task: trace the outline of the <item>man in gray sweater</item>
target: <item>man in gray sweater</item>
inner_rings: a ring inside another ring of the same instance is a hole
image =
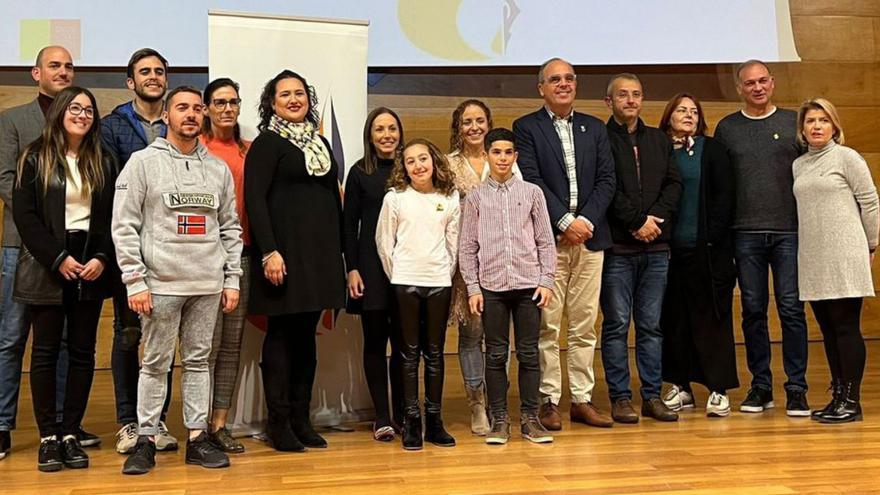
[[[803,304],[799,299],[797,274],[798,228],[796,204],[792,189],[792,162],[804,152],[797,142],[797,115],[794,111],[777,108],[771,101],[775,84],[768,65],[756,60],[749,60],[738,67],[735,74],[737,91],[744,103],[744,109],[721,119],[714,136],[729,149],[736,180],[735,253],[742,304],[742,326],[746,347],[748,367],[753,377],[750,391],[740,407],[743,412],[756,413],[774,407],[770,363],[771,351],[768,327],[768,267],[772,270],[776,305],[782,328],[784,370],[788,378],[785,387],[787,397],[786,412],[788,416],[807,417],[811,414],[806,399],[807,332]]]
[[[189,431],[185,462],[211,468],[228,467],[228,457],[210,442],[206,433],[210,391],[208,360],[218,308],[228,313],[236,307],[239,297],[240,257],[242,249],[241,230],[235,207],[234,187],[230,171],[223,162],[209,154],[198,138],[202,126],[204,107],[199,90],[183,86],[171,91],[166,99],[163,117],[168,126],[167,139],[158,138],[147,148],[133,154],[117,180],[113,215],[112,234],[130,308],[142,317],[143,360],[138,387],[138,440],[134,451],[124,464],[123,474],[145,474],[155,465],[155,438],[166,393],[166,383],[178,337],[183,368],[182,385],[185,424]]]

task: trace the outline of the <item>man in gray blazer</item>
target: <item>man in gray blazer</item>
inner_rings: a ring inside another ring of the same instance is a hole
[[[16,176],[17,163],[22,151],[42,133],[45,122],[45,115],[57,93],[73,84],[74,70],[72,58],[68,50],[60,46],[47,46],[39,51],[31,75],[39,90],[37,98],[26,104],[12,108],[0,113],[0,197],[4,205],[2,247],[0,258],[2,273],[0,277],[0,460],[11,450],[10,431],[15,428],[16,414],[23,356],[30,326],[26,319],[24,305],[13,301],[12,288],[21,241],[12,217],[12,192]],[[83,446],[97,445],[101,439],[80,430],[80,440]],[[59,369],[59,387],[63,387],[66,380],[66,367],[62,365]]]

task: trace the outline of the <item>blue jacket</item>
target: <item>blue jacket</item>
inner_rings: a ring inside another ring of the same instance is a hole
[[[102,140],[107,150],[111,151],[116,158],[120,169],[127,163],[132,153],[144,149],[150,144],[142,125],[136,116],[132,100],[116,107],[109,115],[101,120],[101,130]],[[167,128],[163,123],[161,137],[167,137]]]
[[[597,118],[574,111],[573,120],[573,134],[577,168],[578,204],[574,215],[584,217],[594,224],[593,237],[586,242],[587,249],[599,252],[612,246],[611,232],[607,221],[606,212],[612,202],[616,188],[615,167],[605,125]],[[560,140],[546,109],[542,107],[537,111],[517,119],[513,125],[518,155],[518,164],[525,180],[536,184],[543,190],[554,231],[558,233],[557,224],[569,210],[569,181]]]

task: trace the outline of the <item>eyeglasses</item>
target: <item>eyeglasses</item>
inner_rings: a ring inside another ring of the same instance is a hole
[[[549,85],[557,86],[563,82],[563,81],[570,84],[576,81],[577,77],[575,74],[568,73],[570,74],[558,75],[554,75],[549,77],[545,80]]]
[[[84,107],[77,103],[71,103],[67,108],[69,113],[74,116],[78,116],[84,112],[86,117],[90,119],[94,118],[94,108],[90,106]]]
[[[241,99],[239,98],[233,98],[229,99],[212,99],[211,103],[215,109],[225,109],[227,105],[232,109],[237,109],[240,107]]]

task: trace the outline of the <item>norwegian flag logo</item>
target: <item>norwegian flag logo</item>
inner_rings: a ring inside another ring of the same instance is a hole
[[[177,215],[178,235],[206,235],[206,217],[203,215]]]

